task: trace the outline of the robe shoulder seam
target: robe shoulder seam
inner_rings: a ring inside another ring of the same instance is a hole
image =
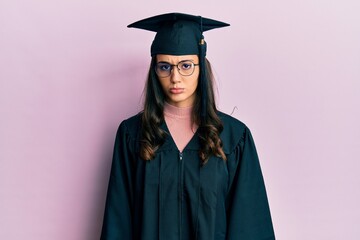
[[[220,137],[223,143],[223,148],[225,153],[229,155],[233,154],[239,145],[244,144],[246,133],[247,135],[250,131],[246,124],[239,120],[229,115],[222,112],[218,112],[218,114],[223,124],[223,130],[220,135]]]

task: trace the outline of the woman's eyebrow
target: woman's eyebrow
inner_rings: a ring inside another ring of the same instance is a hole
[[[166,61],[159,61],[156,63],[163,63],[172,64]]]
[[[178,62],[178,63],[182,62],[187,61],[195,62],[195,60],[191,59],[185,59]],[[167,61],[159,61],[156,63],[166,63],[171,65],[171,63]]]

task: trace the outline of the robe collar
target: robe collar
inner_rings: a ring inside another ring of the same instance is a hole
[[[167,126],[165,121],[163,121],[163,123],[159,127],[167,133],[167,135],[164,142],[157,151],[158,152],[169,150],[175,150],[179,151],[175,143],[174,139],[173,139]],[[195,133],[184,149],[183,152],[188,150],[197,151],[200,149],[200,144],[199,140],[198,131],[195,132]]]

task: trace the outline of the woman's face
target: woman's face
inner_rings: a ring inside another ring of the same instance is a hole
[[[193,105],[196,97],[196,90],[198,85],[199,71],[199,66],[194,66],[194,72],[188,76],[184,76],[180,74],[178,68],[175,66],[173,66],[169,76],[165,77],[158,77],[168,103],[174,106],[181,107],[187,107]],[[169,65],[165,65],[167,63],[171,65],[176,65],[181,62],[186,64],[180,64],[179,67],[184,74],[190,66],[190,65],[185,62],[189,60],[196,65],[199,64],[199,59],[197,55],[179,55],[181,56],[170,55],[158,54],[156,58],[156,62],[158,65],[165,63],[164,65],[161,66],[161,70],[168,70]]]

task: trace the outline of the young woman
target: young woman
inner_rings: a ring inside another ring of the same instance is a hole
[[[228,24],[198,16],[174,13],[144,19],[128,26],[157,32],[151,47],[152,60],[145,89],[145,99],[143,111],[121,123],[116,137],[112,167],[107,196],[101,239],[106,240],[160,240],[266,240],[275,239],[264,183],[256,150],[250,131],[243,123],[228,115],[218,111],[214,100],[213,79],[210,65],[206,58],[206,44],[202,35],[204,31],[227,26]]]

